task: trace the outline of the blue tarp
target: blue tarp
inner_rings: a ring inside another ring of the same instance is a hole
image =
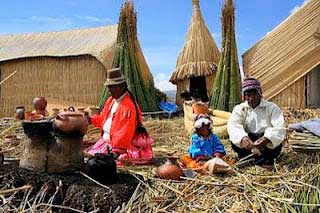
[[[309,131],[315,135],[319,136],[320,138],[320,119],[311,119],[309,120],[294,124],[290,124],[288,127],[292,129],[303,131],[305,129]]]
[[[161,110],[165,111],[165,112],[169,113],[169,115],[178,111],[178,107],[175,103],[171,102],[165,102],[161,101],[159,106]]]

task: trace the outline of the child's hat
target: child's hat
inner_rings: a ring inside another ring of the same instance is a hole
[[[205,114],[199,114],[195,116],[194,127],[194,128],[198,129],[205,125],[209,125],[209,127],[211,126],[212,122],[212,121],[209,115]]]

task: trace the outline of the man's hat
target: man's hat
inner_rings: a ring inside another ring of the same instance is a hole
[[[113,68],[115,69],[111,69],[107,71],[107,78],[104,84],[105,86],[118,85],[126,82],[127,79],[126,78],[121,72],[120,68]]]
[[[262,96],[262,91],[260,83],[257,79],[253,78],[247,78],[243,80],[242,87],[242,91],[243,93],[249,90],[255,89],[260,94],[258,95]]]

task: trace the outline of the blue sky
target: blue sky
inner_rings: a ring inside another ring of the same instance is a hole
[[[39,32],[58,31],[70,29],[93,27],[117,23],[122,0],[29,0],[25,1],[19,0],[2,0],[0,10],[0,34],[11,34],[31,32]],[[135,0],[135,5],[138,16],[138,32],[139,40],[148,64],[153,74],[156,86],[162,90],[168,90],[176,88],[168,82],[168,80],[175,67],[177,58],[180,51],[183,46],[188,27],[191,20],[192,10],[192,0]],[[243,53],[296,10],[308,0],[235,0],[236,8],[236,31],[239,56],[241,62],[241,53]],[[221,45],[221,27],[220,22],[221,10],[224,0],[200,0],[200,5],[205,21],[219,48]]]

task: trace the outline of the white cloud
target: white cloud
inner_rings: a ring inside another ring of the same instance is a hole
[[[0,32],[8,34],[12,33],[21,32],[33,32],[58,31],[63,30],[80,27],[85,27],[103,25],[113,23],[112,19],[108,18],[100,18],[93,16],[81,16],[77,15],[75,16],[66,17],[62,16],[58,17],[48,16],[33,16],[29,17],[7,18],[0,18],[0,25],[1,29],[7,29],[7,32]],[[8,29],[12,29],[9,32]],[[18,32],[17,29],[21,29]]]
[[[149,67],[152,72],[154,78],[155,86],[162,91],[176,90],[176,86],[170,83],[169,80],[173,71],[174,71],[176,64],[176,62],[180,48],[173,45],[171,46],[161,46],[160,48],[156,48],[150,49],[149,48],[143,49],[143,52]]]
[[[150,67],[156,67],[156,69],[159,67],[166,67],[171,69],[173,69],[169,71],[172,72],[176,64],[176,60],[177,60],[180,48],[181,47],[165,46],[161,46],[163,47],[151,49],[147,48],[148,49],[143,49],[143,52],[147,62]]]
[[[108,18],[100,18],[93,16],[80,16],[79,15],[75,16],[76,18],[87,22],[100,23],[112,23],[113,21],[112,19]]]
[[[165,91],[176,90],[176,86],[169,82],[170,75],[169,75],[166,73],[160,72],[155,75],[154,80],[156,88],[160,89],[161,91]]]
[[[68,18],[63,18],[49,17],[33,16],[29,18],[30,21],[39,22],[70,22],[70,19]]]
[[[292,14],[296,12],[302,7],[310,1],[311,0],[304,0],[304,2],[300,5],[296,5],[290,12],[290,14]]]

